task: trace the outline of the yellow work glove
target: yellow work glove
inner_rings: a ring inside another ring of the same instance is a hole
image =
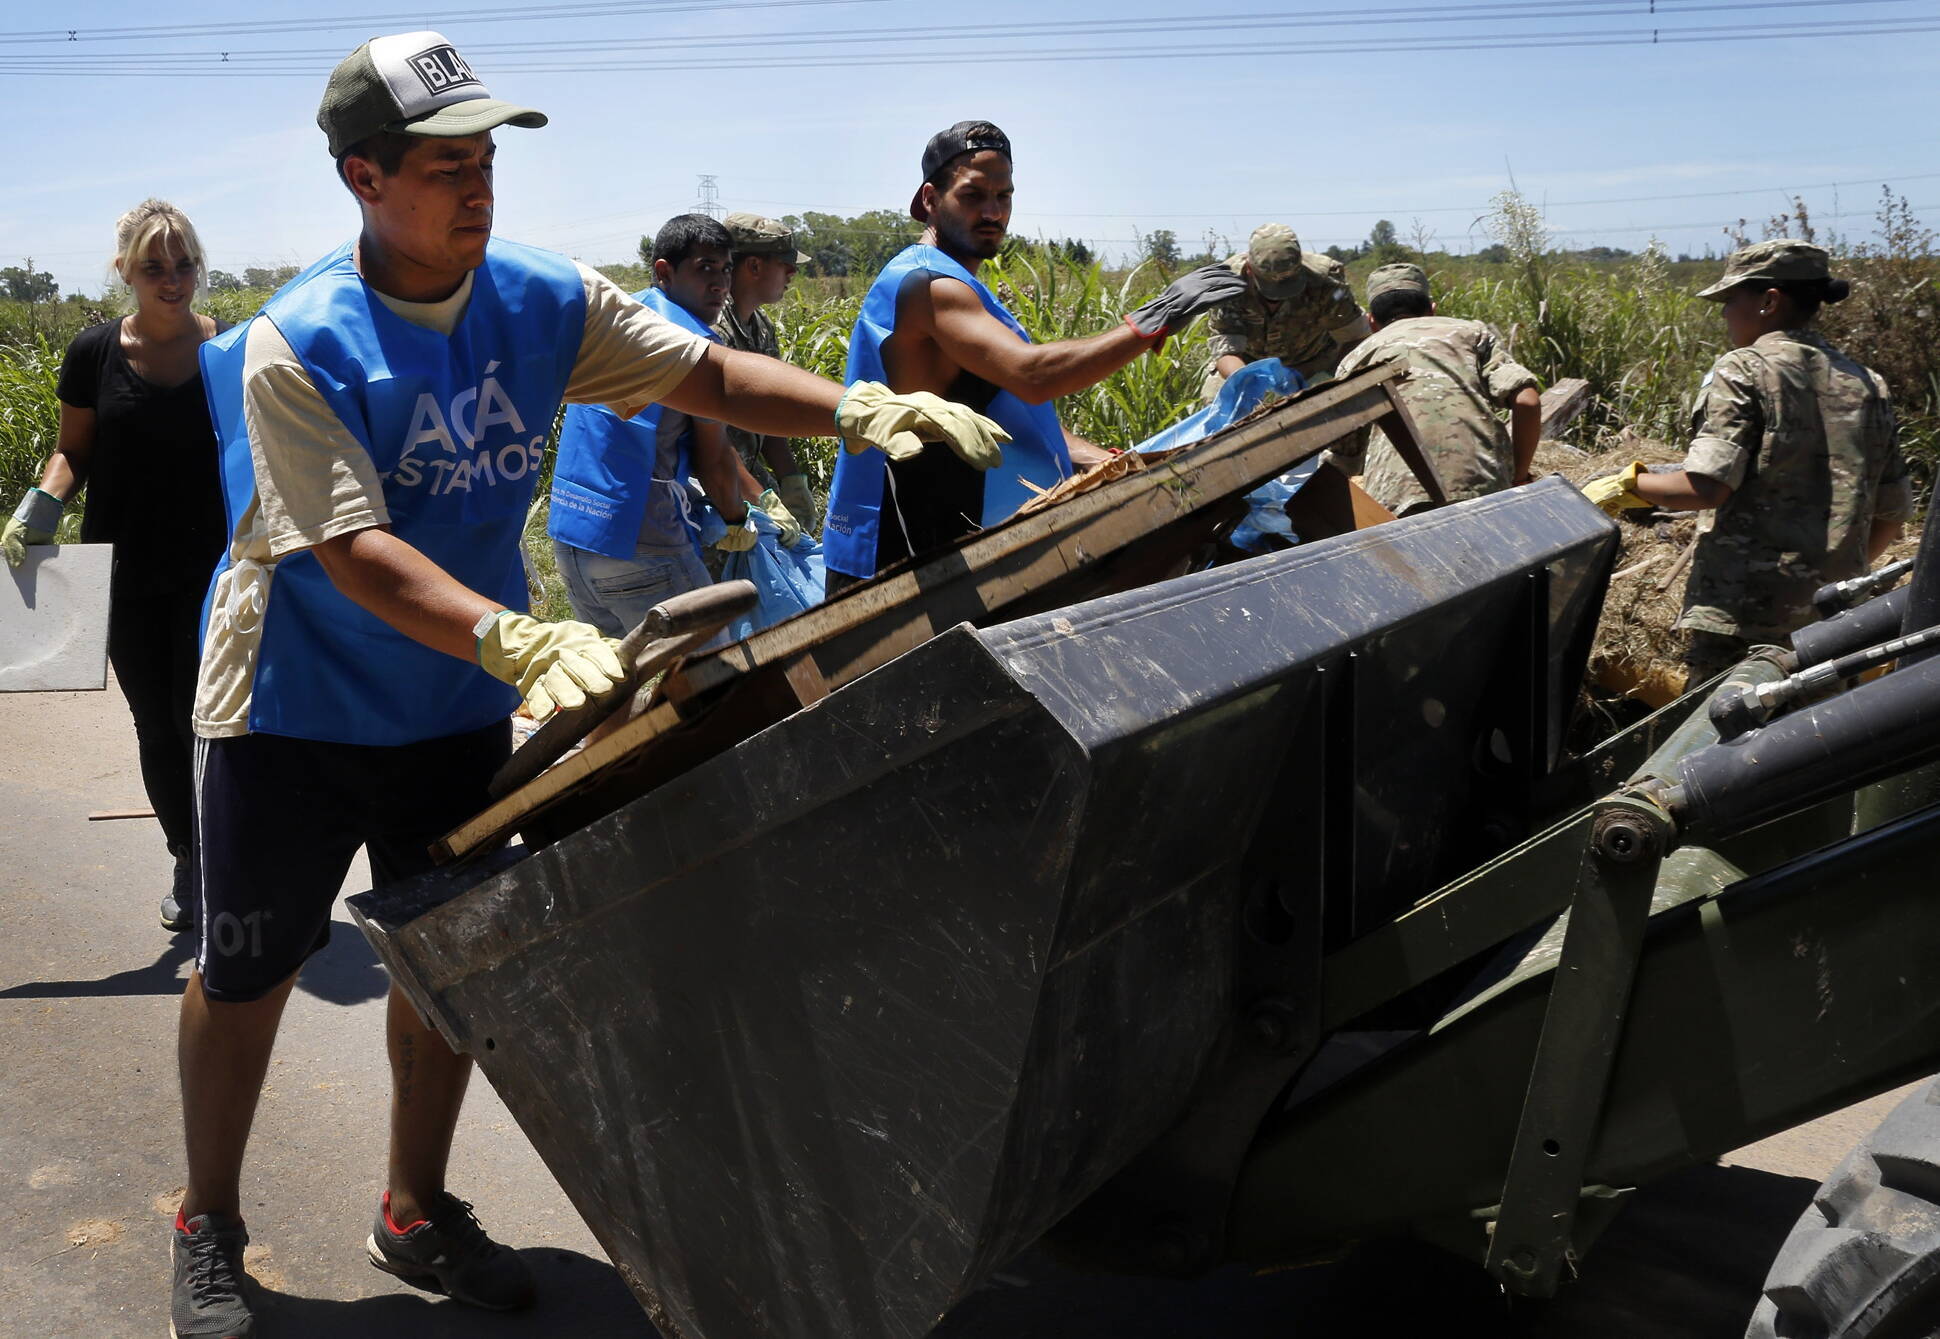
[[[805,474],[797,473],[779,477],[775,491],[803,530],[813,532],[817,530],[819,519],[812,489]]]
[[[893,393],[885,384],[864,381],[850,385],[837,406],[835,423],[849,453],[858,453],[874,446],[894,461],[907,458],[921,452],[925,440],[942,440],[966,463],[978,469],[990,469],[1002,460],[1000,445],[1011,438],[999,424],[971,410],[928,392]]]
[[[525,707],[535,720],[544,721],[559,710],[576,710],[592,699],[612,693],[627,676],[618,654],[620,642],[606,637],[591,625],[575,621],[543,622],[513,611],[502,611],[477,639],[478,664],[495,677],[517,687],[525,699]]]
[[[1630,508],[1647,508],[1655,505],[1636,492],[1637,477],[1644,468],[1643,461],[1634,461],[1617,474],[1594,479],[1581,486],[1586,498],[1612,516]]]
[[[27,546],[53,545],[64,502],[39,488],[31,488],[23,499],[12,518],[0,527],[0,553],[10,567],[19,568],[25,563]]]
[[[729,523],[725,534],[712,546],[723,553],[737,553],[749,551],[756,546],[759,536],[752,517],[745,514],[741,523]]]
[[[764,513],[776,524],[780,532],[779,541],[783,547],[791,547],[802,537],[803,527],[773,488],[765,491],[754,505]]]

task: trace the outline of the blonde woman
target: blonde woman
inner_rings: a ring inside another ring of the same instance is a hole
[[[227,536],[214,437],[199,370],[198,350],[227,324],[191,310],[205,273],[203,249],[189,220],[171,204],[150,198],[118,220],[113,268],[134,297],[133,314],[86,328],[69,344],[57,385],[60,407],[58,441],[40,479],[0,534],[0,549],[12,567],[24,562],[26,544],[51,543],[63,507],[87,486],[81,540],[116,545],[109,636],[109,657],[134,719],[144,785],[175,861],[174,882],[161,904],[161,924],[173,932],[193,927],[195,914],[191,872],[193,739],[190,721],[196,675],[200,605]]]

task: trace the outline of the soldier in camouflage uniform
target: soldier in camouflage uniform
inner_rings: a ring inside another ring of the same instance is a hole
[[[1417,426],[1423,450],[1451,502],[1496,492],[1525,481],[1540,437],[1541,411],[1536,376],[1509,358],[1500,334],[1486,323],[1436,315],[1425,273],[1413,264],[1394,264],[1374,270],[1367,283],[1368,314],[1373,333],[1344,356],[1336,374],[1400,362],[1408,371],[1395,387]],[[1350,444],[1329,453],[1329,459],[1347,475],[1365,472],[1364,489],[1397,516],[1431,507],[1428,495],[1379,428],[1363,428]],[[1512,419],[1506,429],[1495,408],[1508,407]]]
[[[1700,386],[1693,413],[1694,437],[1681,471],[1640,475],[1638,465],[1587,486],[1585,492],[1612,513],[1636,505],[1716,510],[1715,525],[1698,540],[1679,626],[1691,635],[1686,658],[1693,684],[1738,661],[1752,644],[1781,642],[1815,616],[1809,600],[1819,585],[1861,575],[1898,536],[1912,508],[1912,494],[1887,387],[1877,373],[1847,357],[1809,327],[1822,302],[1843,300],[1850,285],[1829,277],[1827,251],[1799,241],[1779,239],[1744,248],[1730,256],[1724,277],[1698,296],[1720,302],[1733,349],[1719,358]]]
[[[1268,223],[1253,231],[1246,254],[1235,254],[1226,264],[1248,280],[1248,292],[1214,310],[1209,321],[1208,351],[1211,361],[1201,393],[1210,402],[1228,377],[1248,363],[1273,356],[1311,382],[1333,375],[1340,354],[1369,334],[1368,322],[1347,287],[1344,266],[1323,254],[1304,253],[1295,233],[1284,224]]]
[[[793,232],[781,222],[750,213],[736,212],[723,219],[732,241],[731,293],[714,328],[727,347],[780,358],[776,327],[760,308],[780,300],[798,268],[812,258],[797,249]],[[789,511],[809,533],[818,532],[819,524],[812,489],[786,438],[752,433],[729,425],[727,438],[763,489],[773,488]]]

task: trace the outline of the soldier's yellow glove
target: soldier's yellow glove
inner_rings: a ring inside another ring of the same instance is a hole
[[[806,475],[801,473],[796,473],[779,477],[775,490],[788,510],[804,531],[814,532],[818,527],[817,510],[812,490]]]
[[[1002,460],[1000,445],[1011,437],[999,424],[971,410],[928,392],[893,393],[885,384],[858,381],[847,388],[835,412],[836,426],[850,454],[876,447],[892,460],[904,459],[921,452],[925,440],[942,440],[966,463],[978,469],[990,469]]]
[[[1617,474],[1594,479],[1581,486],[1585,497],[1613,517],[1626,509],[1650,507],[1654,504],[1636,492],[1637,477],[1644,468],[1642,461],[1634,461]]]
[[[12,517],[0,529],[0,553],[10,567],[19,568],[25,563],[27,547],[53,544],[64,504],[60,499],[38,488],[30,488]]]
[[[477,638],[477,662],[491,675],[518,688],[525,699],[525,706],[535,720],[545,721],[558,710],[574,710],[620,686],[627,675],[617,653],[621,643],[604,636],[593,626],[575,621],[548,623],[509,610],[500,612]]]
[[[779,530],[779,542],[784,547],[791,547],[802,537],[803,527],[773,488],[765,491],[754,505],[776,524]]]

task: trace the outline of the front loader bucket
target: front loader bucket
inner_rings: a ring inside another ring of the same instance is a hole
[[[1609,523],[1560,482],[986,629],[953,628],[618,810],[492,873],[446,871],[352,899],[352,907],[394,977],[455,1046],[473,1054],[657,1324],[688,1339],[908,1339],[928,1333],[955,1302],[1094,1191],[1179,1118],[1234,1012],[1239,871],[1256,841],[1284,839],[1262,810],[1329,667],[1359,684],[1350,701],[1366,727],[1365,766],[1348,779],[1375,818],[1357,831],[1366,912],[1437,886],[1458,856],[1436,835],[1471,813],[1476,732],[1495,733],[1503,666],[1486,654],[1448,656],[1450,644],[1515,647],[1522,694],[1506,709],[1514,744],[1552,757],[1565,723],[1533,681],[1575,685],[1615,541]]]

